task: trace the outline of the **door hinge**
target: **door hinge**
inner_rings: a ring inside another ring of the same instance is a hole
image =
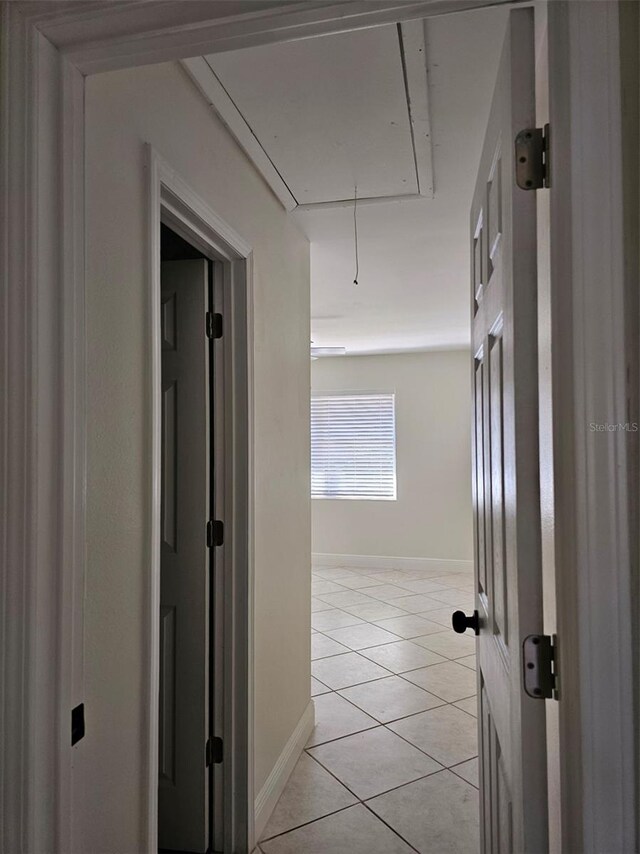
[[[558,686],[556,652],[556,637],[547,635],[529,635],[523,641],[523,663],[524,685],[525,692],[531,697],[537,699],[558,699]]]
[[[221,313],[207,312],[206,315],[206,334],[208,338],[215,339],[221,338],[223,334],[223,318]]]
[[[516,135],[515,142],[516,182],[518,187],[525,190],[532,190],[550,187],[550,165],[549,124],[542,128],[528,128],[521,131]]]
[[[220,520],[210,520],[207,524],[207,544],[208,548],[222,546],[224,542],[224,523]]]
[[[218,737],[208,738],[206,745],[206,766],[208,767],[213,764],[220,764],[223,760],[223,740]]]

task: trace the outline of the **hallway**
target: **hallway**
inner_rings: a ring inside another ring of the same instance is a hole
[[[259,848],[264,854],[403,854],[410,851],[467,854],[478,851],[478,822],[475,642],[469,635],[455,635],[450,627],[451,613],[458,608],[472,611],[472,580],[470,574],[450,571],[445,563],[425,570],[314,567],[312,585],[312,694],[315,700],[316,727],[262,836]]]

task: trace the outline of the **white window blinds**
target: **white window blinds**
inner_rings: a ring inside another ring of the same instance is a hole
[[[313,395],[311,402],[311,430],[312,498],[371,499],[396,500],[395,401],[394,394],[362,393],[364,394]]]

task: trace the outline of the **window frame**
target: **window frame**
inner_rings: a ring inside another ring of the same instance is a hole
[[[357,390],[316,390],[311,393],[311,407],[314,399],[326,398],[382,397],[391,399],[393,432],[393,495],[333,495],[325,494],[319,495],[313,493],[313,488],[311,484],[311,500],[382,501],[386,502],[398,500],[397,456],[398,456],[396,397],[395,390],[355,389]],[[311,466],[311,476],[313,480],[313,438],[311,434],[310,460]]]

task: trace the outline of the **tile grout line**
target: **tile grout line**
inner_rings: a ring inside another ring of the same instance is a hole
[[[342,644],[346,648],[348,652],[355,652],[361,654],[364,650],[375,649],[384,646],[403,641],[408,642],[412,642],[419,638],[425,638],[434,637],[440,634],[445,634],[447,631],[444,627],[442,632],[427,634],[429,635],[418,635],[411,638],[403,638],[399,636],[396,636],[397,640],[389,641],[379,644],[374,644],[370,646],[359,649],[354,649]],[[440,656],[447,661],[458,662],[460,658],[468,657],[475,654],[473,653],[466,653],[457,659],[452,659],[440,653],[437,653],[416,643],[415,645],[427,651]],[[313,659],[311,661],[317,661],[335,657],[346,653],[339,652]],[[314,629],[316,634],[321,634],[328,639],[340,643],[339,641],[327,634],[325,630]],[[459,665],[471,670],[474,668],[471,668],[466,665]],[[373,624],[369,623],[364,624],[369,625],[379,628]],[[347,626],[346,628],[354,628],[358,626]],[[437,665],[445,662],[436,662]],[[426,665],[430,667],[434,665]],[[372,659],[367,660],[372,661]]]
[[[358,687],[358,685],[365,685],[390,677],[379,677],[351,686],[346,686],[345,688],[331,689],[329,693],[335,694],[348,702],[355,708],[372,718],[372,720],[376,721],[377,726],[381,726],[400,738],[412,747],[418,750],[441,767],[441,770],[450,770],[450,766],[445,765],[438,760],[422,748],[414,744],[403,736],[402,734],[396,732],[389,727],[389,724],[396,723],[400,721],[405,720],[430,711],[447,706],[455,708],[459,711],[467,715],[471,718],[477,721],[477,717],[454,705],[458,702],[464,699],[469,699],[473,696],[477,696],[473,694],[466,697],[460,698],[454,701],[448,701],[440,697],[433,693],[421,688],[414,683],[407,679],[404,679],[407,683],[419,688],[437,699],[441,701],[439,705],[431,707],[430,709],[423,710],[399,717],[386,722],[380,721],[364,709],[359,706],[348,697],[346,697],[339,692],[346,690],[351,687]],[[320,742],[309,747],[311,749],[329,744],[336,741],[374,729],[378,727],[369,727],[362,730],[358,730],[333,739],[329,739],[325,742]],[[403,677],[402,674],[398,674],[391,671],[387,671],[392,675]],[[425,669],[427,667],[437,666],[436,665],[427,665],[421,668],[415,668],[415,670],[421,669]],[[469,761],[474,758],[477,758],[477,753],[476,756],[471,757],[467,760],[462,761]],[[360,654],[358,650],[350,650],[356,654]],[[361,656],[365,661],[371,661],[364,656]],[[380,665],[383,669],[388,670],[384,665]],[[337,656],[330,656],[326,658],[339,657]],[[367,647],[371,649],[376,647]],[[450,659],[446,659],[446,661],[451,661]],[[322,694],[321,696],[326,696],[326,694]],[[345,654],[344,652],[337,655]],[[407,672],[415,672],[413,671],[404,671]],[[316,659],[319,660],[326,660],[324,659]]]
[[[465,699],[469,699],[477,694],[477,691],[473,694],[450,701],[438,696],[435,692],[426,690],[409,679],[404,677],[404,674],[413,672],[431,667],[435,667],[439,664],[448,663],[457,663],[455,659],[450,659],[445,656],[441,656],[444,660],[444,661],[429,665],[424,665],[424,666],[405,671],[402,673],[396,673],[388,668],[384,665],[374,661],[374,663],[386,670],[390,675],[399,677],[404,679],[404,681],[408,683],[441,701],[441,705],[432,707],[433,708],[440,708],[445,705],[454,706],[457,710],[462,712],[477,721],[477,716],[475,716],[465,710],[455,706],[455,703],[460,702]],[[385,676],[383,677],[376,677],[373,679],[340,688],[334,689],[329,686],[325,686],[330,689],[328,693],[332,693],[336,694],[348,702],[360,711],[368,715],[369,714],[365,709],[363,709],[354,702],[348,698],[339,693],[341,691],[347,690],[352,687],[357,687],[360,685],[368,684],[375,681],[379,681],[390,677]],[[380,725],[385,726],[388,724],[396,722],[431,710],[432,709],[427,709],[397,718],[387,722],[383,722],[379,721],[371,715],[369,715],[374,720]],[[365,649],[373,649],[393,643],[398,642],[396,641],[385,644],[380,644],[362,648]],[[335,655],[326,657],[319,659],[314,659],[317,661],[321,661],[329,658],[333,658],[349,653],[338,653]],[[362,650],[356,650],[350,649],[349,651],[356,654],[356,655],[361,654]],[[401,638],[398,640],[402,641],[411,642],[412,639],[406,638]],[[325,744],[338,739],[330,739],[326,742],[322,742],[318,745],[313,746],[320,746],[320,744]],[[367,731],[366,729],[357,731],[351,735]],[[360,656],[367,661],[373,661],[365,656]],[[368,621],[364,621],[365,624],[376,625]],[[424,649],[420,645],[416,644],[417,647]],[[325,634],[319,630],[315,630],[322,634]],[[334,639],[327,635],[323,636]],[[467,668],[465,668],[472,671],[472,668]],[[325,694],[318,696],[326,696],[326,692]],[[433,652],[425,648],[429,652]],[[465,655],[460,657],[466,657]],[[347,735],[342,737],[348,737]],[[438,761],[434,759],[433,761]],[[465,665],[458,665],[461,666]]]
[[[302,823],[272,836],[261,839],[260,844],[272,841],[302,828],[318,822],[328,817],[337,815],[338,814],[361,804],[362,803],[358,798],[357,802],[331,811],[326,814]],[[319,765],[325,770],[324,766]]]
[[[302,828],[318,822],[326,818],[348,810],[356,806],[361,805],[365,807],[409,846],[417,851],[397,830],[390,825],[369,806],[368,802],[389,794],[405,787],[429,778],[443,772],[451,769],[443,766],[429,773],[395,786],[364,799],[358,795],[330,769],[305,748],[303,752],[313,760],[341,786],[345,789],[356,799],[356,803],[346,805],[316,818],[305,821],[300,824],[269,837],[259,840],[259,844],[279,838]],[[456,773],[458,778],[469,785],[473,785]]]
[[[384,665],[367,658],[366,656],[360,656],[366,661],[372,662],[376,664],[387,671],[389,675],[403,678],[405,682],[419,688],[429,694],[430,694],[445,703],[453,705],[455,703],[476,696],[477,692],[457,699],[453,701],[449,701],[442,698],[433,692],[423,688],[404,676],[406,675],[404,674],[416,672],[416,671],[438,666],[447,663],[459,663],[454,659],[449,659],[443,656],[443,661],[427,665],[425,665],[398,673],[390,670]],[[388,678],[388,676],[379,676],[369,680],[351,685],[345,686],[341,688],[334,689],[327,685],[325,686],[335,693],[372,682]],[[322,661],[348,654],[349,653],[336,653],[336,654],[312,660],[312,665],[314,661]],[[389,643],[363,648],[366,649],[374,649],[383,646],[389,645],[396,642],[387,642]],[[472,668],[466,667],[463,665],[458,665],[471,672],[475,672]],[[361,654],[361,651],[350,649],[349,652],[357,654]],[[312,673],[311,675],[319,681],[322,681]],[[410,643],[410,639],[400,639],[405,640]],[[422,649],[421,645],[415,645]],[[318,631],[316,632],[321,634],[323,633]],[[460,709],[461,712],[466,710]]]
[[[420,854],[420,851],[410,843],[406,838],[401,835],[399,831],[387,822],[383,817],[379,815],[370,807],[368,803],[363,801],[362,806],[366,808],[376,819],[381,822],[398,837],[412,850],[418,854]]]
[[[386,825],[389,829],[412,849],[420,854],[420,852],[413,846],[394,828],[386,822],[383,818],[379,816],[371,809],[363,798],[361,798],[342,781],[329,769],[324,765],[316,757],[312,755],[305,749],[305,752],[322,768],[328,773],[341,785],[357,799],[358,804],[363,806],[379,820]],[[401,784],[400,786],[391,788],[372,797],[376,797],[384,795],[406,784]],[[416,782],[438,772],[436,771],[410,782]],[[353,804],[342,809],[349,809],[357,804]],[[331,815],[336,813],[328,813]]]
[[[352,790],[316,757],[309,753],[305,747],[305,752],[311,758],[324,770],[351,794],[357,799],[358,804],[364,806],[377,818],[385,824],[408,845],[417,851],[408,841],[403,838],[399,832],[378,815],[368,806],[367,801],[386,795],[403,787],[427,778],[448,769],[441,768],[412,780],[376,794],[367,799],[363,799]],[[356,803],[327,814],[330,815],[343,811],[357,805]],[[319,820],[320,818],[312,821],[304,823],[301,827]]]
[[[403,673],[407,674],[443,663],[456,663],[456,659],[451,659],[446,656],[442,655],[443,661],[433,664],[415,668],[399,673],[394,672],[384,665],[361,654],[363,650],[358,650],[352,649],[343,644],[345,651],[313,660],[320,661],[338,657],[350,653],[354,653],[360,656],[363,660],[375,664],[387,672],[388,676],[379,676],[369,680],[340,688],[333,689],[320,679],[312,674],[313,678],[321,685],[327,688],[327,691],[315,696],[320,697],[332,694],[347,702],[355,709],[367,715],[374,723],[374,725],[366,729],[329,739],[316,745],[305,746],[303,753],[312,760],[329,775],[354,798],[356,799],[356,803],[341,808],[337,810],[333,810],[326,814],[310,821],[301,823],[301,824],[266,839],[259,840],[258,845],[258,851],[262,852],[261,844],[268,841],[279,838],[328,817],[345,811],[357,805],[363,805],[368,811],[373,816],[390,830],[412,850],[419,853],[419,850],[405,839],[396,829],[374,811],[367,802],[388,794],[406,786],[408,786],[438,774],[444,771],[450,771],[457,778],[473,788],[477,789],[478,787],[471,783],[454,770],[456,767],[466,763],[477,757],[477,755],[456,763],[452,766],[445,765],[437,760],[422,748],[414,744],[399,733],[394,732],[389,725],[436,709],[441,709],[448,706],[453,707],[462,712],[469,717],[477,721],[476,717],[470,713],[456,706],[455,703],[460,702],[464,699],[470,699],[472,695],[453,701],[448,701],[412,682],[408,679],[403,679],[406,683],[418,688],[436,699],[440,701],[439,705],[434,706],[429,709],[423,710],[399,717],[384,723],[379,721],[359,706],[349,698],[338,692],[379,681],[393,676],[404,678]],[[360,797],[341,780],[314,755],[310,751],[316,748],[321,747],[351,736],[370,731],[382,727],[388,732],[398,737],[404,742],[414,749],[434,762],[438,766],[436,770],[412,780],[411,780],[372,796],[366,800]],[[322,594],[320,596],[314,597],[330,607],[326,610],[337,610],[359,621],[353,624],[354,627],[360,625],[367,625],[377,628],[381,628],[391,634],[395,634],[383,626],[379,626],[375,622],[353,615],[341,608],[326,602],[321,598]],[[397,640],[387,642],[383,644],[375,644],[369,647],[365,647],[362,649],[373,649],[390,644],[404,641],[409,643],[414,639],[410,638],[405,638],[396,635]],[[337,643],[341,643],[326,633],[327,630],[314,629],[316,633],[320,634],[328,639],[333,640]],[[430,596],[426,593],[417,593],[413,591],[407,591],[407,596],[418,595]],[[344,588],[345,591],[358,592],[365,588]],[[383,603],[383,601],[370,596],[371,602],[377,602],[381,604],[390,604],[389,602]],[[415,644],[416,647],[421,648],[436,655],[441,655],[418,644]],[[433,632],[429,634],[440,634],[446,632],[446,627],[442,625],[442,632]],[[405,616],[417,616],[419,614],[405,611]],[[379,584],[387,584],[393,587],[393,582],[384,581]],[[339,580],[330,582],[341,586]],[[442,605],[443,609],[449,606],[445,601]],[[468,591],[460,591],[461,596],[465,595]],[[428,622],[428,617],[421,618]],[[453,588],[448,588],[449,591],[454,592]],[[350,628],[350,626],[346,626],[338,628]],[[445,584],[443,589],[447,590],[447,586]],[[362,593],[363,597],[368,595],[366,593]],[[393,618],[387,619],[401,619],[401,617]],[[322,611],[312,613],[313,620],[313,613],[322,613]],[[321,579],[324,581],[329,581],[329,579]],[[468,671],[473,669],[467,667]],[[398,610],[405,610],[398,607]],[[465,665],[458,665],[464,668]],[[363,577],[367,577],[363,573]]]
[[[336,691],[331,691],[331,693],[336,694],[348,702],[355,708],[372,718],[376,722],[376,726],[369,727],[364,729],[345,734],[314,745],[305,746],[304,751],[310,750],[363,733],[382,727],[408,744],[415,749],[422,753],[434,762],[441,766],[438,770],[450,770],[450,766],[445,765],[422,748],[416,745],[399,733],[389,727],[388,724],[396,723],[437,709],[441,709],[447,706],[452,706],[459,711],[463,712],[476,721],[478,719],[461,709],[456,708],[453,703],[443,700],[441,704],[425,710],[414,712],[399,718],[386,722],[381,722],[355,704],[348,698],[341,695]],[[461,762],[469,761],[474,758],[477,758],[478,753]],[[313,758],[319,762],[315,755]],[[360,683],[364,685],[369,683]],[[460,762],[455,764],[462,764]]]
[[[480,757],[476,756],[471,759],[458,763],[454,766],[452,766],[447,770],[449,770],[465,782],[472,786],[479,791],[479,786],[473,783],[464,777],[458,772],[455,769],[461,765],[465,764],[473,759],[477,759]]]

